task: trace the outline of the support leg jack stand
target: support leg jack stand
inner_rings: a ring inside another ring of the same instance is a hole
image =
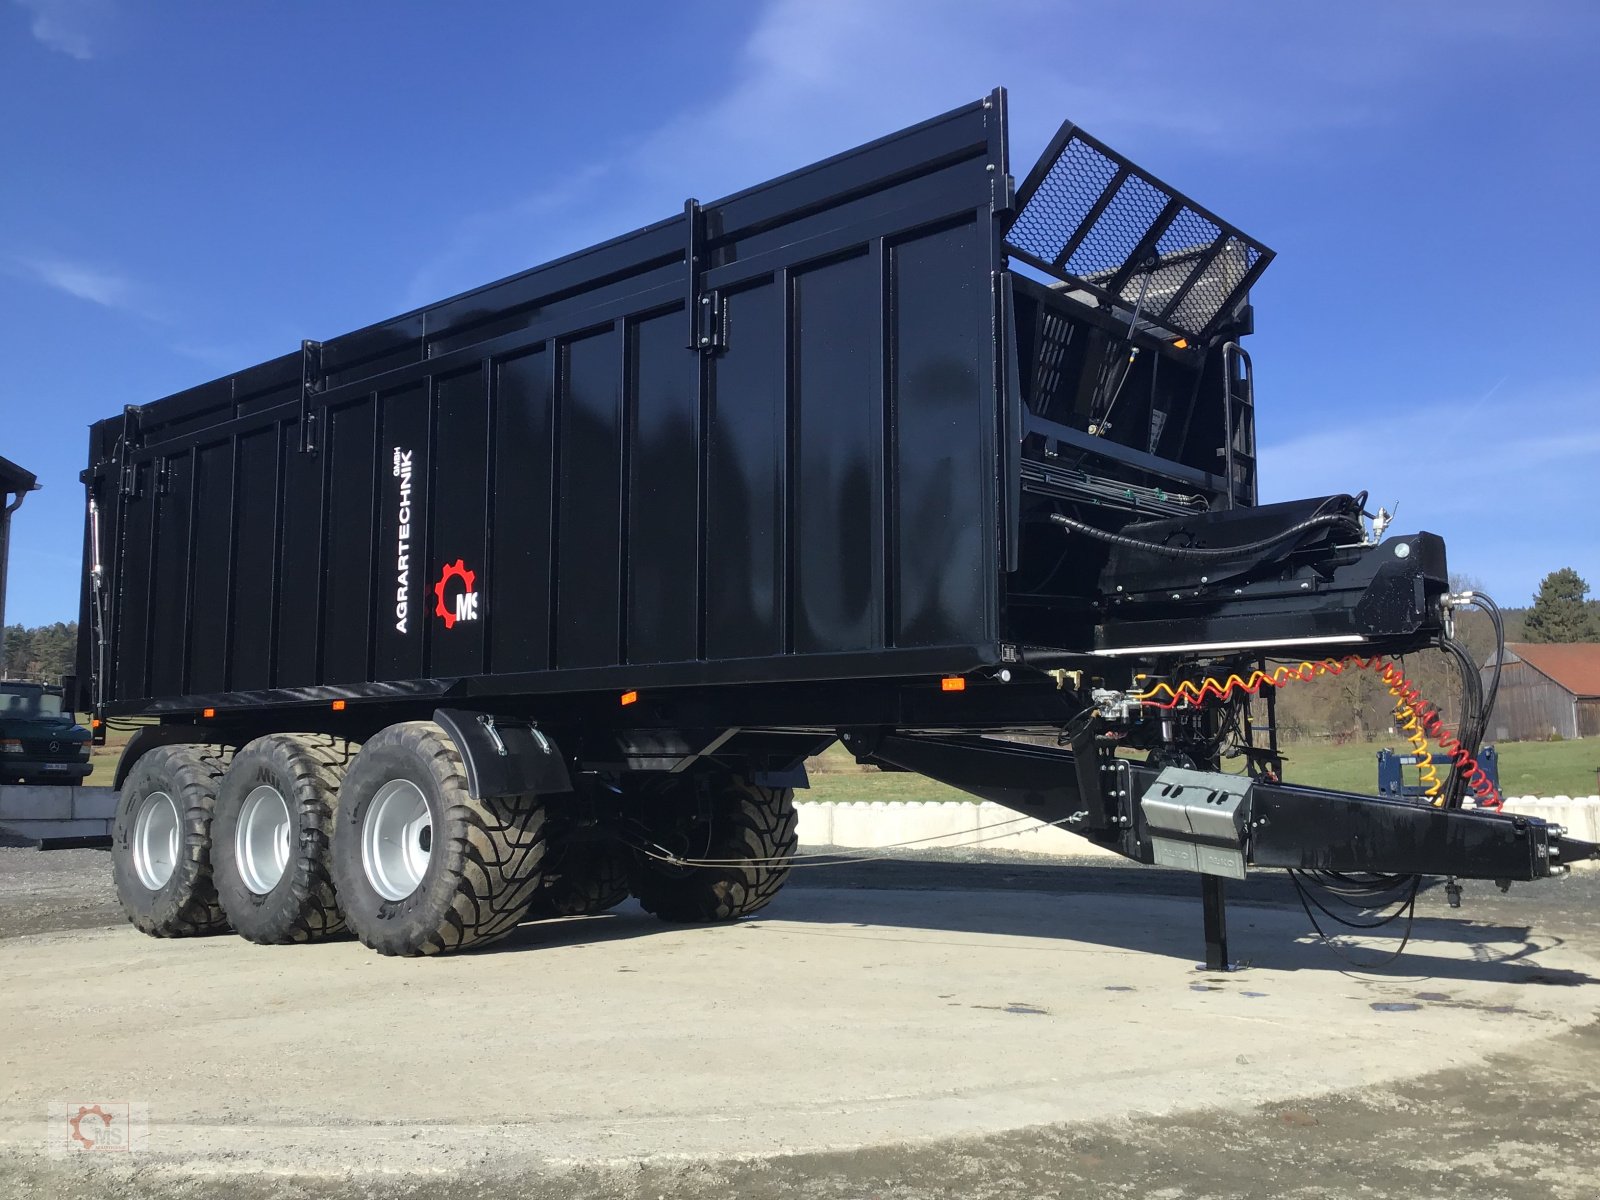
[[[1223,877],[1206,874],[1202,876],[1202,893],[1206,954],[1205,969],[1209,971],[1228,971],[1233,969],[1228,950],[1226,915],[1226,881]]]

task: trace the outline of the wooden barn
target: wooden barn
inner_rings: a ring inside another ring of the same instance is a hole
[[[1546,740],[1554,736],[1569,739],[1600,736],[1600,643],[1535,644],[1531,643],[1507,643],[1498,700],[1488,728],[1494,741]]]

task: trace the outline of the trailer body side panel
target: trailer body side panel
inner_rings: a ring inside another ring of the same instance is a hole
[[[111,711],[171,712],[213,705],[293,703],[322,697],[521,693],[968,671],[995,658],[1000,590],[995,303],[1001,261],[995,178],[1006,173],[999,106],[984,100],[849,153],[546,266],[103,421],[92,430],[90,489],[104,515],[108,652],[102,691]]]

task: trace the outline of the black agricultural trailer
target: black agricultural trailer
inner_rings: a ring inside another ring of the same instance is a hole
[[[1009,170],[1005,92],[988,97],[849,152],[565,258],[100,421],[91,430],[80,674],[98,727],[144,717],[119,765],[114,871],[131,920],[156,936],[233,929],[259,942],[310,940],[342,926],[383,953],[427,953],[483,944],[532,913],[595,913],[631,894],[665,920],[730,920],[765,906],[787,875],[805,759],[841,739],[863,762],[920,773],[1066,828],[1137,861],[1190,868],[1205,878],[1210,958],[1223,963],[1222,882],[1255,866],[1288,868],[1375,897],[1423,874],[1530,881],[1596,853],[1555,826],[1466,802],[1487,697],[1476,694],[1438,804],[1285,784],[1268,709],[1273,684],[1455,644],[1442,540],[1367,527],[1363,495],[1257,504],[1249,293],[1271,251],[1069,123],[1018,188]],[[1242,753],[1246,775],[1218,769]]]

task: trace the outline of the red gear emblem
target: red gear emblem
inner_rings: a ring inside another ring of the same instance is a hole
[[[76,1115],[70,1118],[71,1139],[79,1142],[87,1149],[92,1149],[96,1142],[94,1136],[85,1136],[81,1128],[82,1121],[89,1116],[98,1117],[102,1123],[101,1134],[109,1129],[113,1118],[97,1104],[93,1106],[80,1106]]]
[[[447,629],[453,628],[457,618],[454,610],[446,603],[445,592],[448,581],[453,577],[458,578],[462,584],[463,591],[469,593],[475,590],[475,573],[466,567],[463,560],[458,558],[456,562],[445,566],[440,579],[433,587],[436,599],[435,615],[442,618]]]

